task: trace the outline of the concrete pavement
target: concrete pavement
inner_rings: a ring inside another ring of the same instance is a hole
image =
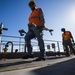
[[[18,75],[16,74],[21,75],[75,75],[75,65],[74,67],[75,63],[75,56],[65,57],[61,57],[63,56],[59,57],[58,56],[56,57],[48,57],[47,56],[46,61],[33,62],[32,60],[34,59],[26,59],[28,60],[22,59],[14,59],[8,60],[10,59],[5,60],[1,60],[0,63],[0,75],[9,75],[7,74],[11,75],[9,74],[14,75]]]

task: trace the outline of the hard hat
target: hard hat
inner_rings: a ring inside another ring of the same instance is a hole
[[[61,31],[65,31],[65,28],[61,28]]]
[[[36,6],[36,3],[32,0],[28,3],[29,6],[33,6],[32,5]]]

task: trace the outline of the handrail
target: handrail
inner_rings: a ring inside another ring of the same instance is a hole
[[[2,37],[7,37],[18,38],[24,38],[22,37],[14,36],[2,35]]]
[[[16,46],[15,48],[17,48],[18,47],[19,53],[21,51],[21,49],[23,49],[22,51],[24,51],[24,47],[23,46],[25,46],[25,41],[23,41],[24,37],[18,37],[18,36],[8,36],[8,35],[2,35],[2,37],[7,37],[8,38],[8,40],[5,40],[4,38],[2,39],[2,44],[0,44],[0,47],[2,49],[2,47],[1,46],[5,45],[8,41],[11,41],[13,43],[13,46]],[[47,47],[47,45],[50,45],[50,47],[53,47],[51,45],[53,41],[53,43],[57,44],[55,45],[57,50],[58,49],[59,52],[61,47],[62,47],[62,44],[61,44],[62,43],[61,41],[56,41],[56,40],[47,40],[47,39],[44,39],[44,42],[45,42],[45,47]],[[37,41],[34,40],[34,41],[32,41],[32,45],[35,47],[36,46],[38,48],[38,44]],[[18,40],[16,41],[16,40],[9,40],[9,38],[17,38]],[[0,52],[2,52],[2,50],[0,50]],[[36,45],[34,46],[34,45]],[[52,48],[51,48],[52,49]]]

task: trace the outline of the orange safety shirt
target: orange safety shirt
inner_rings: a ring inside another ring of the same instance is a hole
[[[41,24],[40,15],[39,14],[40,8],[35,9],[30,15],[29,18],[29,24],[32,24],[33,23],[37,25],[38,26],[42,25]]]
[[[63,41],[64,39],[65,41],[70,39],[71,37],[71,33],[68,31],[66,31],[66,32],[62,34]]]

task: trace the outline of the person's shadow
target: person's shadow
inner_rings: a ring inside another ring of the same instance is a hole
[[[49,65],[45,67],[33,70],[34,71],[30,71],[34,74],[32,75],[75,75],[75,59],[72,59],[70,60],[56,64],[52,65]]]

